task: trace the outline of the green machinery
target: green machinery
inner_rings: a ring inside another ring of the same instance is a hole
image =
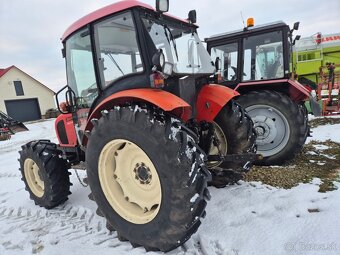
[[[296,42],[294,49],[293,59],[295,72],[298,74],[298,80],[303,84],[308,86],[313,89],[313,93],[317,98],[322,109],[323,115],[332,115],[340,113],[340,102],[339,98],[340,78],[340,33],[334,34],[322,35],[321,33],[317,33],[309,37],[303,38]]]

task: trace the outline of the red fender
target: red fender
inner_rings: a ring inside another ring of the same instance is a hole
[[[301,84],[298,81],[290,79],[280,79],[276,80],[258,81],[256,81],[244,82],[237,85],[235,89],[237,92],[240,88],[247,87],[247,86],[251,89],[256,90],[256,86],[268,86],[268,90],[273,89],[276,84],[281,85],[279,84],[288,86],[288,91],[289,95],[292,100],[297,102],[305,100],[309,98],[310,96],[310,92]]]
[[[215,84],[210,84],[204,86],[199,92],[196,105],[197,109],[197,120],[200,121],[204,120],[208,122],[212,122],[222,108],[233,98],[239,95],[239,93],[227,87]]]
[[[93,126],[90,120],[94,118],[101,118],[101,111],[107,109],[112,109],[116,105],[123,104],[128,101],[141,102],[148,102],[160,108],[166,112],[170,112],[179,117],[185,121],[187,121],[191,114],[191,109],[190,105],[180,98],[168,92],[157,89],[144,88],[138,89],[125,90],[114,94],[110,96],[101,102],[92,112],[87,121],[86,125],[85,130],[92,130]],[[83,142],[84,146],[87,142],[87,139],[85,137]]]

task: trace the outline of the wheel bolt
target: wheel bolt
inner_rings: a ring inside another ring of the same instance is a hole
[[[125,197],[125,200],[128,201],[129,201],[129,197]]]
[[[117,175],[112,176],[115,178],[113,179],[117,179]]]

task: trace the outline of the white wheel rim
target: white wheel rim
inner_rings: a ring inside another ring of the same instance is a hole
[[[41,178],[40,174],[40,170],[38,166],[35,161],[29,158],[27,158],[24,162],[24,172],[25,178],[30,189],[34,195],[38,197],[42,197],[44,194],[44,188],[45,186],[43,181]]]
[[[221,127],[215,122],[213,122],[214,128],[214,136],[217,140],[219,143],[219,145],[218,146],[214,145],[213,141],[212,141],[210,146],[209,155],[219,155],[221,154],[223,156],[227,155],[227,150],[228,144],[227,139]],[[223,162],[219,161],[212,161],[207,163],[208,168],[212,169],[217,167]]]
[[[103,192],[111,206],[121,217],[130,222],[137,224],[145,224],[151,221],[155,218],[159,211],[161,203],[161,186],[158,174],[152,162],[146,153],[138,146],[132,142],[124,139],[116,139],[106,144],[102,150],[99,157],[98,168],[99,179]]]
[[[255,130],[257,134],[257,138],[256,142],[257,146],[257,152],[261,154],[265,157],[272,156],[278,153],[283,150],[288,143],[290,135],[290,127],[287,119],[280,111],[275,108],[268,105],[253,105],[246,108],[247,112],[253,121]]]

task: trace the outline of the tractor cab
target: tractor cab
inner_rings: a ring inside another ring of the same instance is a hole
[[[290,56],[292,40],[292,31],[286,23],[280,21],[263,25],[253,26],[253,22],[243,29],[222,34],[210,37],[206,39],[208,51],[210,52],[212,59],[218,62],[219,69],[216,78],[216,82],[234,87],[238,84],[243,82],[264,81],[279,79],[286,79],[290,78]],[[294,28],[298,28],[297,22]]]
[[[68,88],[74,95],[74,106],[77,110],[80,129],[84,131],[88,113],[111,95],[125,90],[141,88],[150,88],[163,89],[183,98],[178,88],[178,84],[184,76],[195,83],[199,79],[205,78],[213,74],[214,68],[209,55],[197,34],[195,22],[195,15],[191,11],[191,17],[186,20],[175,18],[160,10],[154,10],[151,6],[135,1],[123,1],[103,8],[81,19],[70,26],[63,36],[62,40],[64,45],[63,52],[66,60]],[[195,107],[194,103],[190,106]]]

